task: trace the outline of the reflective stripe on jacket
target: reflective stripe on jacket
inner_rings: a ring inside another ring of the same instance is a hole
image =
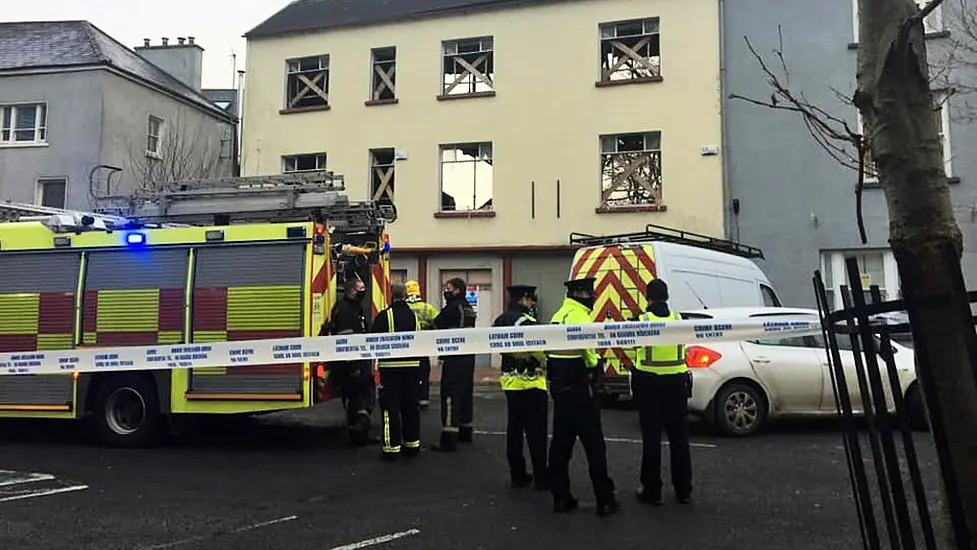
[[[591,310],[579,302],[570,298],[565,298],[560,308],[552,317],[550,322],[554,324],[573,325],[588,324],[592,323]],[[546,354],[548,358],[561,359],[582,359],[587,368],[595,368],[599,360],[599,356],[595,349],[562,350],[551,352]]]
[[[396,358],[398,359],[379,359],[377,364],[378,368],[416,367],[420,367],[420,359]],[[388,332],[398,332],[395,327],[394,312],[392,306],[385,311],[388,327]],[[414,322],[412,327],[408,330],[413,332],[418,330],[420,324],[415,314],[414,316]]]
[[[547,390],[547,386],[544,363],[546,354],[536,351],[534,352],[503,353],[503,363],[513,362],[527,365],[523,371],[513,370],[504,370],[500,373],[499,380],[504,391],[515,391],[535,389]],[[523,313],[513,326],[519,326],[525,323],[536,324],[536,319],[529,314]]]
[[[654,345],[637,348],[635,369],[639,371],[661,375],[672,374],[681,374],[688,370],[685,360],[685,345]],[[650,312],[646,312],[639,316],[639,321],[650,322],[656,322],[676,320],[680,320],[681,316],[672,310],[668,316],[660,317]]]

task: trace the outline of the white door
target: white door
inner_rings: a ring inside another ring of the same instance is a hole
[[[845,377],[845,381],[853,412],[862,414],[864,407],[861,387],[859,383],[857,366],[849,335],[839,334],[837,340]],[[880,379],[886,401],[890,410],[894,405],[889,378],[887,372],[887,367],[882,357],[877,355]],[[833,411],[837,410],[837,401],[831,379],[827,378],[822,405],[822,410]],[[819,335],[815,337],[821,349],[820,361],[826,377],[831,377],[828,353],[824,346],[822,337]],[[863,373],[865,384],[865,390],[871,392],[871,381],[868,374],[868,365],[862,354]],[[874,338],[877,351],[880,345],[878,338]],[[859,346],[861,341],[859,336]]]
[[[824,371],[820,363],[820,355],[814,341],[805,337],[787,337],[763,339],[743,342],[741,346],[750,361],[757,376],[763,383],[770,393],[771,409],[780,413],[809,414],[820,410],[823,395]]]

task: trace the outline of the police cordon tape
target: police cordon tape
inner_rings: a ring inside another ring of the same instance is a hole
[[[538,351],[552,351],[586,348],[632,348],[638,346],[744,340],[772,336],[797,336],[821,333],[820,321],[802,317],[785,317],[774,320],[686,320],[662,322],[626,322],[579,325],[560,325],[550,324],[522,327],[473,328],[408,332],[380,333],[191,344],[74,349],[0,354],[0,375],[21,375],[179,369],[210,367],[238,367],[298,363],[324,363],[353,360]]]

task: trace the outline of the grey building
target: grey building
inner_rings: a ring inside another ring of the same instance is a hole
[[[896,265],[888,246],[888,218],[884,195],[875,179],[867,177],[862,208],[869,243],[861,246],[855,219],[856,172],[839,164],[816,145],[799,115],[756,106],[727,96],[734,94],[765,100],[772,92],[744,40],[745,36],[767,60],[770,67],[780,72],[780,63],[772,53],[782,39],[789,72],[789,88],[856,127],[860,122],[856,109],[838,97],[835,90],[850,98],[853,91],[857,51],[857,0],[781,0],[721,1],[723,34],[722,47],[727,211],[726,228],[729,238],[760,247],[767,256],[763,265],[786,305],[815,306],[811,277],[816,269],[823,269],[836,306],[840,306],[837,288],[844,282],[844,255],[858,254],[864,284],[879,284],[889,300],[900,296]],[[953,94],[946,100],[944,77],[933,79],[938,102],[934,112],[941,126],[947,168],[954,205],[965,240],[964,268],[971,286],[977,279],[977,256],[973,245],[977,230],[977,158],[966,153],[977,143],[975,129],[954,115],[967,99]],[[957,70],[944,73],[954,20],[953,14],[936,11],[926,22],[928,52],[934,73],[949,74],[949,82],[974,77]]]
[[[193,43],[141,48],[140,54],[120,43],[86,21],[0,23],[0,200],[81,209],[91,209],[93,192],[127,193],[136,187],[167,181],[234,174],[236,161],[236,105],[217,106],[200,88],[201,49]]]

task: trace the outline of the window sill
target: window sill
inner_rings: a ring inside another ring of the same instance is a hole
[[[628,206],[602,206],[595,208],[595,213],[600,214],[634,213],[640,213],[663,212],[667,211],[667,205],[630,205]]]
[[[369,100],[364,103],[365,106],[370,106],[389,105],[398,104],[400,99],[394,98],[391,99],[387,99]]]
[[[646,77],[624,80],[604,80],[595,82],[595,87],[601,88],[604,87],[610,87],[626,85],[631,85],[663,82],[663,77],[659,75],[659,76]]]
[[[279,112],[280,115],[295,114],[313,112],[322,111],[326,111],[331,109],[331,105],[322,105],[320,106],[316,106],[295,108],[291,108],[281,109]]]
[[[924,34],[924,39],[928,40],[935,39],[948,38],[951,34],[949,30],[944,30],[942,31],[932,32]],[[846,46],[850,50],[857,50],[859,46],[858,42],[851,42]]]
[[[148,151],[149,150],[145,151],[145,156],[156,160],[162,160],[162,157],[158,152]]]
[[[496,212],[492,210],[475,210],[473,211],[438,211],[433,214],[434,218],[439,219],[457,219],[480,218],[492,218],[496,217]]]
[[[437,101],[444,101],[477,98],[496,97],[496,91],[487,91],[485,92],[477,92],[464,94],[446,95],[437,95]]]
[[[4,142],[0,144],[0,148],[26,148],[45,147],[49,146],[49,142]]]

